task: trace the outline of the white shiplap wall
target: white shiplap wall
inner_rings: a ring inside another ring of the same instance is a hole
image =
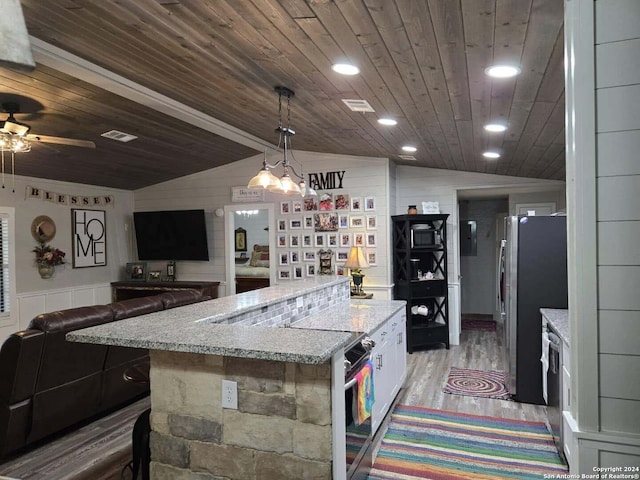
[[[406,213],[407,205],[416,204],[420,213],[422,201],[439,201],[440,212],[451,215],[447,218],[449,294],[450,327],[450,342],[454,345],[459,344],[460,324],[460,285],[458,279],[460,274],[459,261],[459,247],[458,191],[482,189],[498,189],[503,193],[526,191],[530,199],[547,198],[549,189],[554,189],[559,193],[553,194],[554,198],[560,198],[565,186],[564,182],[487,174],[415,167],[399,165],[396,171],[396,208],[392,215]],[[538,190],[542,192],[539,197],[534,193]]]
[[[600,429],[604,432],[619,432],[640,435],[640,300],[640,246],[640,162],[637,155],[640,150],[640,2],[631,0],[607,0],[596,2],[595,56],[596,74],[596,106],[598,270],[600,397]],[[635,343],[628,342],[628,338],[636,338]]]
[[[247,182],[261,168],[262,154],[234,163],[135,191],[135,211],[171,209],[204,208],[206,215],[210,254],[210,262],[177,262],[178,280],[212,280],[226,282],[224,247],[224,218],[214,216],[215,209],[231,204],[231,186],[246,186]],[[362,197],[373,196],[376,200],[376,212],[358,212],[353,214],[360,215],[376,214],[377,219],[377,266],[365,270],[364,289],[381,299],[390,298],[390,276],[388,255],[389,247],[387,239],[389,211],[389,192],[388,181],[389,163],[388,159],[325,154],[310,152],[295,151],[295,160],[302,165],[302,169],[294,162],[295,168],[305,174],[345,170],[342,190],[332,190],[333,193],[346,193],[352,196]],[[280,201],[293,198],[267,193],[265,201],[274,204],[276,221],[281,218],[288,221],[293,215],[280,215]],[[269,162],[274,163],[278,158],[270,158]],[[349,229],[351,233],[361,230]]]

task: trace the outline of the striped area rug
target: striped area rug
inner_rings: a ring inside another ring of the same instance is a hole
[[[559,474],[565,474],[569,471],[560,458],[552,438],[542,422],[530,422],[458,413],[403,405],[397,405],[392,414],[392,419],[373,467],[367,480],[407,480],[424,479],[441,480],[464,479],[483,480],[506,479],[535,479],[550,478]]]

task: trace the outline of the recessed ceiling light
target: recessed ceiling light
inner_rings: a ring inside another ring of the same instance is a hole
[[[496,159],[500,157],[500,154],[496,152],[491,151],[487,151],[482,154],[485,158],[494,159]]]
[[[513,77],[521,73],[521,69],[518,67],[510,65],[494,65],[485,69],[485,73],[489,76],[496,78],[508,78]]]
[[[393,126],[397,125],[397,121],[391,118],[381,118],[377,120],[379,124],[389,126]]]
[[[413,146],[410,146],[406,145],[402,147],[402,149],[403,151],[413,153],[417,151],[417,148]]]
[[[484,127],[485,130],[489,132],[503,132],[507,130],[507,126],[504,124],[496,123],[492,123],[490,124],[486,124]]]
[[[360,71],[358,67],[354,65],[350,64],[343,63],[333,64],[332,69],[336,72],[345,75],[356,75],[360,73]]]

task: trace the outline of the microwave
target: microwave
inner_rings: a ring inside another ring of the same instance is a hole
[[[436,230],[429,225],[425,224],[415,224],[411,226],[411,248],[428,247],[433,247],[439,243],[439,239]]]

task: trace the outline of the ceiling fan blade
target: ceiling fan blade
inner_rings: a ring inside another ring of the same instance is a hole
[[[29,134],[25,137],[29,140],[46,143],[74,146],[88,148],[96,148],[95,142],[90,141],[58,137],[42,135]]]

